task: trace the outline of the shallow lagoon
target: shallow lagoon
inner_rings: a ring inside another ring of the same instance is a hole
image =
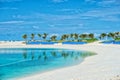
[[[12,78],[22,77],[30,75],[37,73],[40,73],[51,70],[64,67],[75,65],[81,63],[84,59],[86,57],[91,56],[96,54],[94,53],[82,51],[72,50],[62,49],[58,49],[40,48],[42,49],[34,48],[23,48],[19,49],[15,48],[17,49],[0,49],[0,80],[8,80]]]

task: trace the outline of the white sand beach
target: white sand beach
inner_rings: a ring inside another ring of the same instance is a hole
[[[106,44],[93,43],[81,45],[25,45],[20,43],[16,43],[14,42],[15,45],[13,45],[10,43],[2,43],[0,44],[0,48],[32,48],[60,48],[71,49],[80,50],[91,51],[97,53],[97,55],[89,57],[86,58],[83,62],[78,65],[71,66],[54,70],[46,72],[39,74],[35,74],[30,76],[14,79],[15,80],[116,80],[120,79],[120,77],[116,75],[120,75],[120,45]],[[115,77],[116,76],[118,77]]]
[[[0,0],[0,80],[120,80],[120,0]]]

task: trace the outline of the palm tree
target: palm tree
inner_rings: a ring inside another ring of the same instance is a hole
[[[92,39],[94,38],[94,34],[93,33],[89,33],[91,34],[88,34],[88,37]]]
[[[114,33],[115,35],[115,40],[118,40],[116,39],[120,40],[120,32],[116,32]]]
[[[51,36],[50,40],[51,38],[51,41],[56,41],[57,36],[56,35],[52,35],[54,36]]]
[[[61,37],[61,40],[65,40],[67,37],[66,33],[65,35],[64,33]]]
[[[110,33],[112,32],[108,33],[108,35],[107,36],[112,38],[115,39],[115,33]]]
[[[118,36],[120,35],[120,32],[115,32],[115,35]]]
[[[102,33],[101,35],[100,33],[100,37],[101,39],[107,37],[107,34],[106,33]]]
[[[48,34],[46,33],[44,33],[42,37],[45,41],[46,39]]]
[[[77,40],[79,36],[79,35],[75,33],[74,35],[74,39]]]
[[[24,41],[27,42],[27,34],[25,34],[21,37],[26,40]]]
[[[82,39],[84,39],[88,37],[88,35],[86,34],[81,34],[79,37]]]
[[[71,40],[72,38],[73,40],[74,34],[71,33],[70,36]]]
[[[34,41],[35,34],[33,32],[31,35],[31,40]]]
[[[68,41],[69,35],[69,34],[66,34],[66,38]]]
[[[39,34],[37,34],[40,39],[42,35],[38,33]]]

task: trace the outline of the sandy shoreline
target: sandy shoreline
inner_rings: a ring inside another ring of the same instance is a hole
[[[77,45],[30,45],[16,44],[12,46],[8,44],[9,45],[1,45],[0,43],[0,48],[60,48],[71,49],[80,50],[91,51],[96,53],[99,55],[92,56],[85,59],[81,64],[69,67],[59,69],[47,72],[41,74],[37,74],[30,76],[22,78],[16,79],[14,80],[109,80],[113,77],[117,75],[120,75],[120,45],[115,45],[109,44],[111,45],[102,44],[98,44],[92,43],[94,44]]]

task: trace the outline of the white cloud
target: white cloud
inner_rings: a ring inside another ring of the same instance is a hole
[[[94,3],[98,1],[92,0],[85,0],[86,3]]]
[[[50,27],[54,28],[57,27],[53,24],[49,24]]]
[[[79,9],[73,9],[65,8],[67,9],[63,9],[55,10],[61,13],[68,14],[77,14],[83,11],[82,10],[82,9],[77,8]]]
[[[78,26],[83,27],[85,25],[82,23],[77,24]]]
[[[111,22],[116,21],[120,21],[120,18],[119,18],[115,16],[105,16],[107,17],[102,17],[101,20],[108,21],[113,21]]]
[[[98,3],[104,4],[108,4],[115,3],[117,1],[115,0],[104,0]]]
[[[33,26],[33,29],[39,29],[41,27],[37,26]]]
[[[82,16],[87,17],[93,19],[91,18],[101,19],[99,20],[103,20],[107,21],[105,20],[110,21],[120,21],[120,18],[117,16],[120,15],[119,7],[116,8],[109,9],[111,8],[106,9],[92,10],[82,14]]]
[[[48,21],[54,21],[55,20],[56,21],[68,19],[75,19],[80,17],[76,16],[76,14],[74,15],[59,15],[55,14],[57,15],[51,14],[44,14],[40,13],[36,13],[32,15],[21,15],[13,16],[14,18],[23,19],[40,19]]]
[[[0,22],[0,24],[17,24],[24,23],[24,21],[7,21],[3,22]]]
[[[83,0],[87,3],[96,4],[97,6],[106,7],[113,6],[111,7],[115,6],[119,6],[120,4],[120,0]]]
[[[112,8],[96,9],[84,12],[75,13],[75,12],[72,14],[59,14],[61,15],[57,14],[47,14],[36,12],[34,14],[26,15],[17,15],[12,17],[16,19],[21,19],[26,20],[31,19],[36,20],[34,19],[39,20],[41,21],[37,22],[35,21],[29,22],[31,21],[27,22],[25,22],[30,24],[33,23],[40,23],[40,22],[44,23],[42,22],[47,23],[53,24],[56,23],[60,24],[58,23],[66,23],[64,22],[69,23],[78,23],[84,20],[89,20],[89,21],[93,19],[106,21],[106,20],[108,21],[112,21],[113,18],[113,21],[119,21],[119,16],[117,15],[120,15],[120,7],[113,7],[115,8],[110,9]],[[61,9],[57,11],[69,12],[69,11],[73,12],[71,11],[75,11],[79,10],[80,12],[80,9]],[[54,25],[51,25],[51,27],[54,27]]]
[[[98,2],[99,7],[100,6],[106,7],[111,6],[120,5],[120,1],[118,0],[104,0],[100,2]]]

